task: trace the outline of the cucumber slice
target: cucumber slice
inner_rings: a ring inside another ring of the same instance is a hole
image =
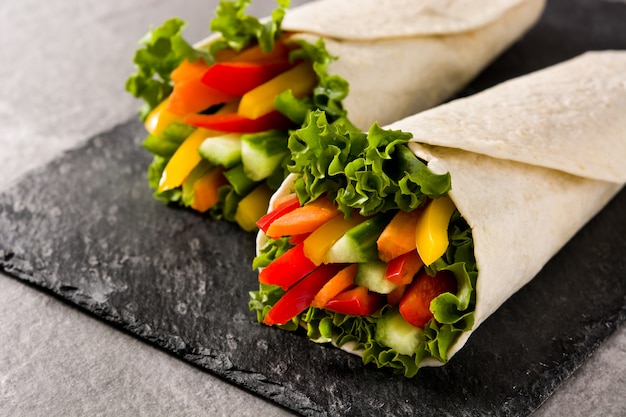
[[[332,245],[322,262],[327,263],[357,263],[374,262],[378,260],[378,251],[375,243],[389,221],[390,216],[386,214],[382,214],[371,218],[351,229]]]
[[[226,168],[231,168],[240,162],[242,157],[242,147],[240,135],[236,134],[227,135],[208,138],[199,146],[198,151],[202,157],[217,166],[223,166]]]
[[[363,263],[359,263],[357,272],[354,280],[355,284],[368,288],[371,291],[382,294],[387,294],[397,288],[397,285],[386,279],[385,274],[387,268],[387,264],[381,261],[373,261],[375,262]]]
[[[245,195],[252,190],[257,183],[246,176],[244,172],[244,168],[242,164],[240,164],[224,172],[224,175],[227,179],[237,194],[241,195]]]
[[[422,329],[413,326],[404,319],[396,307],[385,312],[383,316],[379,318],[376,324],[375,335],[375,340],[382,344],[395,350],[401,354],[408,355],[412,355],[417,351],[419,346],[425,340]]]
[[[267,178],[277,169],[284,158],[289,152],[287,145],[288,136],[282,131],[269,131],[256,134],[243,135],[241,138],[242,141],[241,154],[245,174],[253,181],[261,181]]]

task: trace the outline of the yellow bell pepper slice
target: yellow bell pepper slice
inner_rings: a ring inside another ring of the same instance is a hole
[[[239,202],[235,216],[235,220],[243,230],[250,232],[257,228],[256,223],[267,211],[272,192],[265,184],[261,184]]]
[[[416,245],[418,253],[426,266],[430,265],[442,256],[445,252],[448,246],[448,233],[447,231],[450,219],[456,208],[450,197],[445,197],[432,200],[425,208],[416,225]]]
[[[331,246],[345,234],[349,230],[364,221],[365,218],[355,213],[351,219],[345,219],[343,215],[336,216],[319,227],[304,240],[304,255],[317,266],[321,265],[324,258]]]
[[[147,131],[151,134],[159,137],[163,131],[172,123],[183,123],[183,119],[167,110],[167,105],[168,99],[166,99],[151,111],[147,117],[144,124]]]
[[[168,162],[162,174],[158,188],[158,192],[161,192],[173,189],[181,185],[196,165],[201,161],[201,157],[198,151],[198,148],[204,140],[210,137],[218,135],[220,133],[205,129],[198,128],[184,140]]]
[[[290,89],[295,98],[301,98],[310,95],[317,82],[316,74],[309,62],[302,62],[291,69],[286,71],[267,82],[251,90],[243,95],[239,104],[238,113],[242,117],[250,119],[256,119],[276,109],[274,103],[276,97],[285,91]]]

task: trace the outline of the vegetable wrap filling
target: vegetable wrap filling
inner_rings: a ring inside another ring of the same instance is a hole
[[[259,291],[251,292],[250,305],[261,322],[290,330],[305,328],[308,338],[318,342],[330,342],[361,354],[364,362],[392,368],[408,377],[414,376],[423,360],[429,358],[446,363],[448,348],[460,334],[472,327],[477,273],[471,230],[447,194],[451,188],[450,175],[436,175],[406,146],[412,134],[382,129],[375,123],[367,133],[357,132],[349,126],[329,122],[323,112],[310,113],[307,123],[290,136],[289,145],[293,159],[288,168],[292,173],[276,195],[268,212],[258,221],[260,246],[252,267],[259,268]]]
[[[222,35],[196,47],[191,46],[182,36],[184,22],[174,17],[151,31],[139,42],[144,45],[136,54],[134,60],[138,71],[127,80],[126,88],[133,95],[144,100],[141,117],[149,134],[142,145],[155,156],[148,170],[149,183],[158,199],[210,214],[214,217],[236,222],[247,232],[256,229],[256,221],[266,212],[271,192],[277,188],[287,174],[289,129],[301,126],[311,109],[324,109],[332,120],[344,119],[345,113],[341,101],[347,94],[347,83],[341,77],[328,75],[326,67],[334,58],[329,55],[321,39],[314,44],[292,39],[291,34],[282,32],[280,26],[290,1],[280,0],[269,21],[263,22],[244,13],[250,0],[224,1],[219,4],[210,29]]]

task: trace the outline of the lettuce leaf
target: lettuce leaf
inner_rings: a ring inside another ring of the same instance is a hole
[[[165,129],[160,136],[148,135],[142,144],[143,147],[154,155],[170,158],[182,143],[195,129],[191,126],[181,123],[173,123]]]
[[[164,22],[161,26],[151,29],[139,42],[143,47],[136,51],[133,61],[137,69],[136,73],[130,76],[125,83],[126,90],[134,96],[144,100],[144,104],[140,110],[140,116],[143,121],[150,112],[172,92],[172,85],[170,77],[171,72],[185,59],[192,61],[199,59],[211,60],[207,53],[195,49],[181,36],[185,24],[180,18],[173,18]]]
[[[425,202],[427,197],[438,198],[447,193],[451,186],[449,174],[435,175],[404,145],[413,137],[410,133],[382,129],[377,123],[373,124],[367,134],[356,131],[341,120],[334,122],[329,122],[324,112],[317,110],[310,113],[306,124],[300,129],[293,132],[289,139],[289,147],[292,153],[292,163],[289,167],[290,172],[298,174],[298,178],[295,183],[295,190],[301,200],[305,203],[313,200],[324,194],[337,203],[340,210],[347,215],[356,209],[365,216],[396,209],[408,211],[415,209]]]
[[[166,158],[156,155],[155,155],[150,165],[149,164],[147,175],[150,188],[157,189],[164,170],[170,158]],[[155,191],[153,194],[154,198],[165,203],[181,201],[182,195],[182,190],[179,188],[161,192]]]
[[[290,54],[290,60],[294,61],[299,59],[303,59],[311,63],[319,81],[314,89],[312,97],[296,99],[289,89],[276,98],[275,105],[278,110],[298,125],[302,125],[311,111],[318,110],[324,111],[328,120],[332,122],[346,117],[347,113],[342,103],[349,93],[349,86],[346,80],[339,76],[329,74],[327,69],[329,64],[338,58],[330,55],[325,46],[323,39],[318,39],[314,44],[301,40],[296,41],[300,47]]]
[[[271,13],[271,19],[264,23],[260,21],[255,16],[245,15],[245,9],[250,5],[250,0],[237,0],[235,1],[221,1],[216,10],[216,17],[211,21],[210,28],[212,32],[218,32],[222,34],[222,38],[213,43],[210,47],[210,52],[214,57],[220,50],[228,48],[238,51],[251,44],[257,42],[264,52],[268,52],[272,50],[274,42],[281,34],[280,26],[291,0],[276,0],[278,7]]]
[[[259,254],[253,261],[252,267],[254,270],[268,266],[271,262],[290,249],[294,245],[290,245],[288,236],[282,238],[274,239],[268,238],[267,242],[259,249]]]
[[[186,138],[190,134],[196,129],[194,127],[179,123],[173,123],[167,127],[159,137],[152,135],[147,136],[142,145],[154,155],[153,160],[148,169],[147,175],[150,188],[157,190],[164,170],[171,157],[175,151]],[[182,190],[177,189],[161,192],[155,191],[154,196],[156,199],[167,203],[172,202],[176,203],[182,201]]]

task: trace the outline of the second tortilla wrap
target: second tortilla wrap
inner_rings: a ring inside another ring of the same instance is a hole
[[[545,6],[545,0],[499,0],[477,7],[472,1],[408,0],[388,0],[383,2],[375,0],[318,0],[288,10],[282,23],[282,30],[296,33],[295,38],[313,43],[320,38],[324,39],[328,52],[339,59],[329,65],[329,73],[345,78],[350,86],[350,93],[343,102],[351,122],[363,130],[375,121],[385,124],[437,105],[459,91],[532,26],[537,21]],[[199,43],[195,47],[202,48],[220,36],[216,34]],[[377,92],[375,101],[372,95],[372,89]]]
[[[543,9],[545,0],[499,0],[479,9],[465,0],[449,2],[391,0],[383,4],[370,0],[351,2],[321,0],[287,11],[285,1],[263,22],[244,13],[248,3],[223,0],[218,6],[211,27],[215,34],[191,47],[180,36],[184,22],[174,18],[148,33],[136,55],[137,72],[127,82],[128,91],[146,101],[143,111],[149,136],[143,145],[155,156],[148,170],[149,183],[157,199],[209,214],[213,217],[235,222],[247,232],[256,229],[255,222],[266,210],[269,196],[285,177],[285,161],[289,154],[286,144],[289,128],[301,125],[307,111],[322,108],[333,118],[347,118],[361,130],[376,121],[386,123],[439,104],[459,90],[534,24]],[[196,53],[211,55],[224,46],[222,58],[231,53],[231,61],[212,64],[197,59]],[[258,41],[264,49],[278,36],[276,47],[270,55],[253,45]],[[287,58],[307,60],[292,67]],[[175,68],[166,74],[161,64]]]
[[[626,104],[626,51],[589,52],[559,65],[504,83],[472,97],[461,99],[391,124],[386,128],[413,133],[409,146],[418,157],[426,161],[434,173],[450,173],[452,185],[449,195],[472,230],[478,275],[475,291],[476,297],[473,328],[460,335],[447,351],[448,359],[461,349],[475,329],[514,293],[534,278],[553,255],[621,189],[626,180],[626,120],[622,114]],[[274,197],[291,192],[296,176],[291,175]],[[431,357],[421,361],[418,366],[438,366],[442,363]],[[341,348],[362,355],[348,343]],[[258,243],[262,244],[266,236],[260,232]]]

